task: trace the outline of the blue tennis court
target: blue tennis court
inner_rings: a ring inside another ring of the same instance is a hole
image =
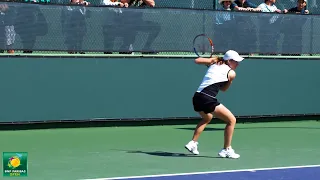
[[[293,180],[316,179],[320,177],[320,165],[310,165],[308,166],[303,166],[281,167],[272,168],[250,169],[236,170],[222,171],[200,172],[191,173],[175,174],[154,175],[146,176],[117,177],[113,178],[105,178],[91,179],[94,180],[110,180],[125,179],[146,180],[150,179],[151,180],[207,180],[211,179],[220,180]]]

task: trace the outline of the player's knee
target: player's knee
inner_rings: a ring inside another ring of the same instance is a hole
[[[202,123],[205,124],[209,124],[211,122],[211,118],[207,116],[203,116],[205,117],[202,117]]]
[[[209,124],[211,121],[212,120],[208,118],[204,118],[206,119],[203,119],[205,124]]]
[[[213,117],[214,116],[210,113],[201,112],[200,114],[202,118],[202,123],[209,124],[211,121]]]
[[[228,124],[231,125],[235,125],[236,123],[236,118],[234,117],[230,118],[229,117],[229,121]]]

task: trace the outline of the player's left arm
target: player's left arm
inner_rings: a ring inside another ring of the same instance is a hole
[[[222,91],[226,91],[230,86],[231,85],[233,80],[235,79],[236,75],[235,71],[234,70],[230,70],[228,73],[228,83],[227,81],[226,85],[221,88]]]

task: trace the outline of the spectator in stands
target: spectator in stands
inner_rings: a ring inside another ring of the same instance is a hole
[[[115,41],[116,37],[123,37],[122,33],[123,34],[126,33],[128,24],[129,23],[123,14],[122,8],[127,8],[129,6],[127,2],[123,3],[118,0],[103,0],[103,5],[110,6],[114,6],[118,8],[111,9],[114,13],[110,14],[110,12],[106,11],[107,15],[107,19],[104,20],[103,28],[104,44],[105,54],[112,54],[113,52],[113,48]],[[121,8],[119,8],[117,7],[121,7]]]
[[[236,14],[235,18],[237,30],[235,33],[237,38],[234,39],[237,48],[236,48],[238,52],[249,54],[253,54],[257,49],[257,30],[256,25],[253,20],[251,15],[245,14]],[[262,10],[255,4],[247,0],[235,0],[235,2],[231,5],[235,10],[240,11],[250,11],[257,12]],[[247,42],[245,46],[243,46],[243,42]]]
[[[276,1],[277,0],[265,0],[265,2],[259,5],[258,8],[261,9],[262,12],[267,12],[271,13],[273,12],[280,13],[284,13],[289,12],[285,9],[282,11],[276,7],[278,6],[275,5]]]
[[[129,6],[143,7],[147,6],[154,7],[155,5],[155,1],[153,0],[122,0],[125,2],[129,3]]]
[[[288,12],[288,13],[303,14],[309,14],[309,10],[306,9],[307,5],[307,0],[298,0],[297,2],[297,6],[289,9]]]
[[[236,7],[231,5],[236,1],[232,0],[219,0],[219,4],[222,6],[216,10],[224,11],[228,11],[235,10],[233,9]]]
[[[282,10],[278,9],[276,5],[275,6],[276,0],[265,0],[265,2],[259,5],[258,8],[260,8],[262,12],[267,13],[272,13],[272,14],[264,16],[260,16],[259,18],[260,30],[259,34],[260,38],[260,51],[264,51],[264,52],[260,54],[270,54],[274,55],[277,54],[278,50],[277,43],[280,37],[279,26],[280,28],[281,20],[279,20],[279,15],[273,13],[286,13],[287,11],[285,8],[282,12]]]
[[[215,46],[215,51],[221,53],[225,51],[225,49],[232,49],[237,48],[235,47],[237,46],[233,45],[235,36],[231,29],[236,26],[235,17],[233,13],[230,12],[235,10],[232,4],[235,0],[219,0],[219,4],[222,6],[216,10],[218,10],[218,12],[216,12],[216,20],[214,30],[214,38],[216,43]]]
[[[113,21],[108,23],[104,25],[104,48],[109,51],[104,53],[108,54],[112,51],[114,45],[114,41],[116,37],[123,37],[123,43],[120,49],[120,54],[131,54],[133,50],[134,46],[133,45],[136,39],[137,32],[143,32],[148,33],[146,42],[142,49],[142,53],[157,53],[151,46],[154,41],[158,35],[160,31],[160,26],[156,22],[145,20],[143,20],[143,12],[139,11],[120,11],[118,16],[113,17]],[[124,7],[139,7],[143,8],[148,7],[154,7],[155,5],[154,0],[121,0],[121,3],[124,4]]]
[[[136,17],[138,21],[143,22],[135,24],[133,28],[134,30],[129,32],[131,33],[130,38],[131,44],[133,44],[135,40],[135,38],[138,33],[139,32],[143,32],[148,34],[148,36],[145,44],[143,48],[142,49],[142,53],[145,54],[151,54],[158,53],[152,48],[151,47],[152,43],[154,42],[160,32],[161,29],[159,24],[155,22],[148,20],[143,20],[143,12],[138,12],[130,11],[130,14]],[[130,8],[131,7],[143,7],[141,8],[150,7],[155,7],[155,1],[153,0],[123,0],[123,1],[128,3]]]
[[[257,5],[247,0],[235,0],[234,3],[232,3],[231,7],[232,5],[234,9],[240,11],[261,11],[260,7],[259,9]]]
[[[8,53],[14,53],[13,46],[15,39],[16,33],[14,27],[14,20],[16,13],[14,6],[10,6],[6,3],[2,3],[1,1],[0,8],[0,14],[1,18],[0,29],[0,50],[2,53],[6,49]]]
[[[65,6],[65,7],[61,12],[61,17],[62,33],[64,34],[65,38],[65,43],[67,47],[68,51],[69,54],[73,54],[80,50],[79,54],[84,54],[85,53],[81,51],[84,38],[87,32],[86,22],[86,18],[90,18],[90,12],[85,6],[89,5],[90,4],[86,1],[80,0],[71,0],[70,2],[71,6]]]
[[[303,33],[302,32],[304,24],[307,22],[307,18],[305,17],[300,16],[296,17],[292,16],[286,16],[283,21],[281,30],[284,36],[283,40],[282,49],[283,55],[297,54],[301,54],[302,52],[302,37]],[[309,12],[306,8],[307,4],[307,0],[297,0],[297,6],[289,9],[287,13],[290,14],[309,14]]]
[[[38,5],[32,5],[28,6],[18,6],[17,9],[17,15],[15,21],[15,29],[17,33],[20,37],[24,51],[24,53],[32,53],[36,40],[37,36],[43,36],[47,34],[48,30],[48,26],[47,21],[40,8]],[[27,2],[31,3],[35,3],[40,2],[37,0],[33,0]]]
[[[129,6],[128,3],[123,3],[116,0],[103,0],[103,4],[109,6],[115,6],[124,7],[128,7]]]

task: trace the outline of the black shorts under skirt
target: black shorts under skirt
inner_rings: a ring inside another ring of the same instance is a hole
[[[216,106],[220,105],[220,104],[216,98],[212,97],[209,96],[201,93],[196,92],[193,97],[193,105],[194,109],[196,112],[200,112],[203,111],[205,113],[212,113],[215,109]]]

